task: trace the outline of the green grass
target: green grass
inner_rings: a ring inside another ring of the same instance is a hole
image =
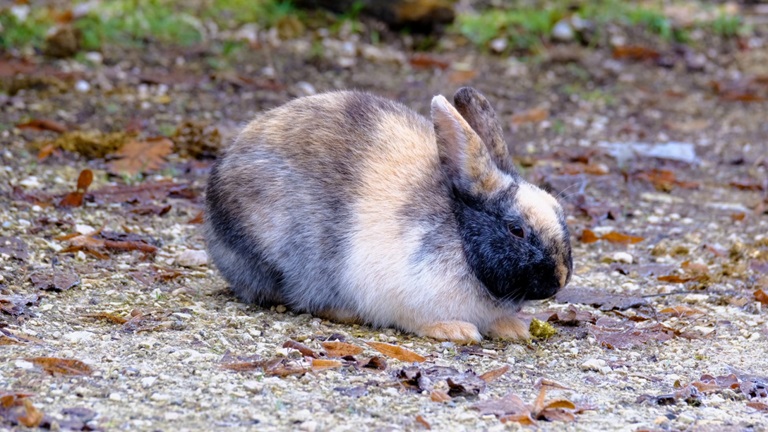
[[[653,3],[626,2],[618,0],[600,0],[584,2],[580,4],[561,0],[554,0],[547,2],[541,2],[541,7],[524,6],[506,10],[490,9],[478,13],[459,16],[452,30],[463,35],[476,45],[484,47],[492,40],[499,37],[506,38],[510,49],[514,51],[534,51],[543,43],[549,41],[553,27],[562,18],[574,14],[593,23],[598,33],[608,23],[640,28],[664,41],[685,43],[689,41],[690,30],[698,28],[711,32],[721,37],[732,37],[747,33],[750,29],[746,28],[741,17],[722,14],[714,20],[694,23],[692,27],[684,28],[678,26]]]

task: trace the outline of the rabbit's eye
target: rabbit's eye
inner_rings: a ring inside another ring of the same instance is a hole
[[[520,225],[512,224],[508,224],[508,229],[510,233],[516,237],[521,238],[525,238],[525,230]]]

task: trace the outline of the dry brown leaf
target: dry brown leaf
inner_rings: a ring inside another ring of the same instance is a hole
[[[381,371],[386,370],[387,366],[386,359],[380,356],[374,356],[369,359],[358,362],[358,365],[363,368],[372,369]]]
[[[656,60],[660,57],[660,53],[654,49],[637,45],[623,45],[621,46],[617,46],[613,48],[613,57],[617,59],[628,59],[641,61],[644,60]]]
[[[43,411],[38,410],[32,403],[30,399],[25,398],[23,401],[24,410],[25,410],[24,414],[19,416],[17,419],[19,423],[27,427],[35,427],[39,426],[42,421],[44,417]]]
[[[451,396],[446,392],[442,390],[433,390],[430,395],[430,399],[434,402],[447,402],[451,400]]]
[[[318,358],[318,354],[311,349],[305,345],[293,340],[287,340],[283,345],[284,348],[291,348],[299,351],[302,355],[316,359]]]
[[[38,158],[38,162],[41,162],[48,158],[57,148],[53,143],[49,143],[40,148],[37,158]]]
[[[431,425],[422,415],[418,414],[415,419],[416,423],[417,423],[423,427],[428,430],[431,430]]]
[[[763,289],[759,289],[754,292],[754,296],[756,300],[763,304],[768,304],[768,293],[766,293]]]
[[[80,207],[83,203],[85,193],[92,182],[93,178],[93,172],[89,169],[83,169],[78,178],[76,191],[68,193],[59,203],[59,207]]]
[[[746,403],[746,405],[751,408],[764,412],[768,412],[768,403],[766,403],[755,401],[751,401]]]
[[[341,357],[352,356],[357,355],[363,352],[363,348],[349,343],[337,341],[329,341],[321,343],[326,353],[330,357]]]
[[[190,224],[202,224],[204,221],[204,213],[205,212],[201,211],[186,223]]]
[[[311,363],[311,367],[313,371],[319,371],[338,368],[342,366],[342,362],[335,360],[323,359],[313,358]]]
[[[412,67],[420,69],[439,69],[443,70],[448,68],[450,66],[449,62],[443,60],[431,55],[422,53],[416,53],[409,58],[409,62]]]
[[[581,240],[581,242],[588,244],[597,242],[600,238],[593,231],[589,229],[584,229],[582,233]]]
[[[20,123],[15,126],[20,129],[24,129],[40,131],[50,131],[58,133],[62,133],[67,131],[68,127],[61,123],[48,119],[34,119],[24,123]]]
[[[540,108],[535,108],[519,113],[512,115],[511,120],[512,125],[518,125],[530,123],[539,123],[549,118],[549,112],[547,109],[538,107]]]
[[[566,399],[557,399],[546,402],[542,410],[557,409],[566,409],[575,410],[577,406],[572,402]]]
[[[111,162],[109,166],[109,171],[114,174],[122,174],[135,175],[142,172],[152,171],[161,167],[165,162],[165,157],[172,153],[173,149],[173,142],[167,138],[157,138],[144,141],[131,140],[124,145],[116,154],[120,159]]]
[[[448,73],[447,78],[450,83],[457,86],[462,85],[470,81],[475,78],[478,74],[477,70],[471,69],[473,70],[453,70]]]
[[[618,232],[612,231],[600,237],[602,239],[613,243],[632,244],[639,243],[645,239],[642,237],[635,236],[624,234]]]
[[[524,412],[526,413],[515,414],[504,416],[499,419],[503,423],[514,422],[518,423],[522,425],[534,425],[538,423],[531,417],[531,412]]]
[[[404,362],[424,362],[426,358],[414,352],[398,346],[380,342],[365,342],[370,346],[381,353],[389,357],[391,357]]]
[[[684,283],[698,279],[696,277],[688,276],[684,276],[676,274],[671,275],[666,275],[657,277],[658,282],[659,281],[673,283]]]
[[[478,377],[487,383],[489,383],[497,379],[503,375],[510,370],[510,365],[506,365],[501,367],[487,372],[483,374]]]
[[[113,313],[105,312],[100,312],[98,313],[92,313],[82,315],[88,318],[94,318],[103,320],[111,322],[115,324],[121,324],[119,325],[125,324],[128,320],[125,318],[120,316]]]
[[[24,359],[30,362],[41,367],[45,371],[52,375],[90,375],[93,371],[93,369],[82,361],[74,359],[67,359],[51,357],[35,357]]]
[[[672,306],[674,307],[663,308],[659,313],[672,315],[682,317],[682,316],[689,317],[699,315],[703,315],[705,312],[683,305]]]

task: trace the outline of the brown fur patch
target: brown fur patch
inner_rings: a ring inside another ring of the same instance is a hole
[[[442,321],[423,326],[419,331],[419,334],[441,340],[448,340],[465,343],[479,342],[482,338],[476,326],[472,323],[461,321]]]
[[[454,172],[453,175],[458,176],[470,188],[469,192],[479,195],[488,195],[500,189],[504,183],[501,173],[493,162],[487,148],[478,135],[453,106],[442,96],[436,96],[432,102],[432,115],[437,131],[437,140],[440,151]]]
[[[487,333],[491,336],[497,338],[513,340],[524,339],[530,338],[528,327],[522,320],[514,316],[505,316],[494,321],[490,326]]]

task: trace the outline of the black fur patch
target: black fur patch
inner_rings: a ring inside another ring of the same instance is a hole
[[[555,294],[560,287],[556,272],[556,264],[552,250],[520,215],[513,212],[512,198],[515,192],[511,190],[488,199],[474,197],[453,189],[456,198],[453,210],[462,236],[463,247],[468,264],[493,297],[502,302],[518,302],[523,300],[547,298]],[[525,230],[525,238],[519,238],[510,233],[508,228],[509,224],[520,226]]]

